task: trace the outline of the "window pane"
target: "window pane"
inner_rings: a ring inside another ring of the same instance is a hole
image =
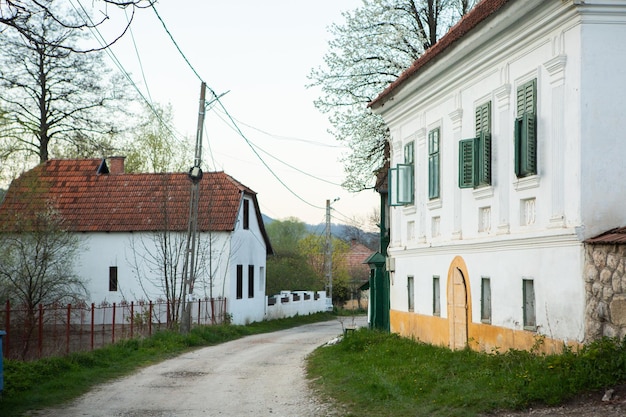
[[[407,165],[399,164],[398,167],[398,202],[401,204],[411,204],[413,201],[413,165]]]
[[[429,157],[429,198],[434,199],[439,197],[439,177],[440,173],[439,166],[439,154],[435,154]]]
[[[413,276],[409,276],[408,278],[407,276],[407,281],[408,303],[408,311],[412,312],[413,310],[414,312],[414,278]]]
[[[404,148],[404,163],[407,164],[413,164],[414,162],[414,142],[412,141],[408,143],[407,143]]]
[[[236,268],[236,298],[238,299],[242,299],[243,297],[243,265],[237,265]]]
[[[485,323],[491,323],[491,297],[490,278],[482,278],[481,285],[481,321]]]
[[[413,164],[399,164],[394,168],[390,168],[388,177],[389,185],[389,202],[390,206],[397,206],[411,204],[413,203],[414,193],[414,183]]]
[[[254,296],[254,266],[249,264],[248,269],[248,298],[253,298]]]
[[[436,316],[440,316],[441,312],[440,301],[440,280],[438,276],[434,276],[433,279],[433,315]]]
[[[534,287],[534,281],[530,279],[524,279],[523,282],[523,314],[524,328],[528,330],[535,330],[536,328],[535,298]]]
[[[248,230],[249,228],[249,200],[244,199],[243,202],[243,229]]]
[[[109,291],[118,291],[118,271],[117,266],[111,266],[109,269]]]

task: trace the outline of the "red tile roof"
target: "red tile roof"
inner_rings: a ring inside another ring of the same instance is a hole
[[[369,278],[370,267],[364,263],[375,251],[374,251],[355,241],[351,241],[350,245],[350,249],[346,255],[346,258],[349,270],[352,275],[352,278],[359,278],[365,281]]]
[[[586,240],[585,239],[585,243],[598,244],[626,244],[626,227],[622,227],[618,228],[612,229],[599,235]]]
[[[377,97],[368,105],[371,107],[382,105],[384,100],[422,68],[432,61],[439,55],[443,53],[456,42],[501,8],[511,0],[482,0],[444,35],[440,40],[427,50],[406,70]]]
[[[188,226],[189,203],[191,183],[186,174],[180,173],[148,174],[130,174],[101,168],[108,168],[101,159],[75,159],[71,160],[50,160],[23,174],[12,183],[0,207],[0,225],[11,227],[17,216],[35,212],[37,207],[52,206],[64,218],[69,229],[78,232],[117,232],[166,230],[165,225],[169,223],[168,231],[186,231]],[[254,200],[257,217],[261,220],[255,192],[223,172],[207,172],[200,183],[199,231],[231,231],[235,228],[239,207],[244,193]]]

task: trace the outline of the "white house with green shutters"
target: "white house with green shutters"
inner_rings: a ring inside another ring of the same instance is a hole
[[[602,259],[594,259],[585,241],[609,230],[626,225],[626,132],[626,78],[622,74],[626,64],[626,0],[483,0],[369,105],[374,112],[382,116],[390,129],[391,167],[389,174],[390,236],[387,264],[390,275],[390,324],[392,332],[455,348],[470,347],[483,350],[531,347],[541,341],[544,350],[558,350],[564,343],[579,343],[603,335],[624,337],[626,329],[626,283],[604,285],[609,273],[585,273],[595,261],[594,271],[603,271]],[[625,324],[591,330],[590,318],[598,316],[598,304],[606,303],[606,321]],[[624,270],[624,257],[614,257],[613,270]],[[601,291],[610,292],[611,302],[604,300]]]

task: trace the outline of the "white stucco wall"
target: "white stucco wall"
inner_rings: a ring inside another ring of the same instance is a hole
[[[626,165],[622,161],[626,146],[621,127],[625,105],[626,79],[619,75],[626,61],[621,42],[626,36],[626,1],[597,1],[574,5],[571,1],[512,1],[494,18],[464,37],[455,47],[423,68],[376,111],[383,116],[391,131],[391,167],[404,162],[404,144],[415,141],[415,204],[390,209],[391,242],[388,253],[395,261],[395,271],[392,275],[391,310],[408,311],[407,276],[415,276],[415,313],[432,315],[432,276],[438,275],[441,283],[441,315],[445,317],[448,268],[455,256],[461,256],[468,267],[474,322],[480,322],[480,277],[491,277],[493,325],[521,330],[522,312],[522,279],[531,277],[535,283],[538,332],[559,339],[582,340],[584,333],[583,239],[626,223],[626,188],[618,185],[626,172]],[[458,188],[458,141],[475,136],[475,107],[491,101],[492,165],[492,186],[474,189]],[[516,117],[516,87],[533,79],[537,79],[538,175],[519,179],[514,174],[513,124]],[[441,198],[428,200],[428,131],[440,127]]]
[[[158,243],[153,233],[136,233],[101,233],[83,234],[83,243],[77,265],[77,273],[87,280],[91,301],[97,304],[105,301],[111,303],[124,300],[128,301],[165,299],[162,278],[163,272],[154,265],[155,257],[161,253]],[[226,275],[230,240],[227,233],[213,233],[200,235],[200,251],[207,254],[210,246],[213,254],[212,266],[213,270],[213,298],[223,296],[224,279]],[[194,291],[196,297],[211,297],[208,274],[209,263],[204,254],[199,257],[206,268],[198,275]],[[118,268],[118,291],[109,291],[109,269],[112,265]],[[186,240],[186,234],[181,233],[171,238]],[[179,270],[182,271],[182,263]]]
[[[227,298],[227,310],[234,324],[240,324],[263,320],[265,316],[265,302],[266,248],[254,211],[253,201],[249,198],[250,204],[249,228],[244,231],[242,222],[243,210],[240,208],[235,231],[231,233],[223,232],[200,233],[199,250],[196,261],[200,268],[194,288],[194,298],[223,297]],[[158,242],[152,233],[136,233],[95,233],[83,234],[83,243],[76,266],[77,273],[85,278],[90,294],[90,301],[96,303],[147,300],[165,299],[165,292],[162,286],[162,272],[154,263],[153,255],[160,253]],[[118,266],[118,291],[109,291],[109,270],[110,266]],[[242,298],[237,300],[236,285],[237,265],[243,265]],[[249,297],[248,288],[248,266],[254,267],[254,286],[253,297]],[[181,233],[176,236],[185,244],[186,233]],[[183,272],[180,264],[179,274]],[[210,260],[208,253],[212,253]]]
[[[231,249],[232,257],[229,266],[231,280],[228,287],[229,311],[232,315],[233,322],[239,324],[264,320],[265,313],[266,246],[260,232],[260,226],[253,210],[252,200],[249,200],[250,208],[249,227],[246,231],[243,227],[243,204],[239,211],[239,220],[232,235]],[[236,284],[237,265],[243,265],[243,286],[241,299],[236,298]],[[254,266],[254,298],[248,298],[248,266]]]

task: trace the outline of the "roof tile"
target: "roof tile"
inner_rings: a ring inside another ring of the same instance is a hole
[[[163,230],[168,223],[168,230],[187,231],[191,184],[186,173],[145,174],[97,174],[102,159],[74,159],[69,160],[50,160],[26,172],[12,183],[0,208],[0,224],[11,227],[11,218],[22,213],[34,213],[36,207],[51,204],[66,221],[71,230],[86,232],[147,231]],[[256,193],[223,172],[209,172],[204,174],[199,190],[200,199],[198,224],[200,231],[230,231],[234,229],[241,200],[244,193],[256,198]]]

